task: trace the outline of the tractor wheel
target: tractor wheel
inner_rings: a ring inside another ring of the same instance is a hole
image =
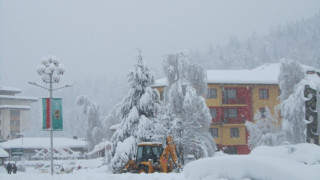
[[[139,166],[138,171],[140,173],[148,173],[149,171],[147,166]]]

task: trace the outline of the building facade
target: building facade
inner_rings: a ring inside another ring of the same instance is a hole
[[[278,85],[270,84],[220,84],[208,83],[208,92],[206,100],[206,103],[210,110],[210,113],[212,117],[212,123],[210,128],[210,132],[215,139],[218,149],[230,154],[248,154],[250,150],[247,144],[248,138],[248,133],[245,127],[245,121],[254,121],[254,116],[257,112],[262,114],[265,112],[265,108],[273,109],[279,104],[278,95]]]
[[[0,86],[0,141],[15,138],[20,134],[22,130],[31,129],[30,112],[31,107],[30,106],[32,102],[36,102],[38,99],[36,98],[20,96],[16,95],[22,92],[17,89],[13,88]]]
[[[278,82],[278,78],[280,71],[280,64],[277,63],[273,64],[266,64],[251,70],[207,70],[207,77],[208,89],[206,97],[206,104],[210,110],[212,121],[210,129],[210,132],[214,138],[219,150],[223,151],[230,154],[247,154],[251,152],[248,146],[248,138],[249,134],[245,126],[245,122],[248,121],[254,122],[254,116],[258,113],[263,117],[267,107],[268,108],[272,116],[276,118],[279,126],[281,125],[281,120],[280,113],[276,108],[280,102],[279,98],[280,92]],[[156,81],[154,88],[157,88],[160,94],[160,100],[164,99],[163,95],[166,87],[166,79],[164,78]],[[315,121],[312,127],[316,127]]]

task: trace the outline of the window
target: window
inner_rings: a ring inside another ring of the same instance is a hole
[[[281,89],[278,89],[278,96],[282,95],[281,94]]]
[[[225,115],[228,119],[231,118],[237,118],[238,115],[237,110],[236,108],[227,108],[229,109],[224,109],[224,117]]]
[[[226,108],[228,109],[224,109],[223,112],[223,121],[226,122],[230,119],[234,119],[238,117],[238,115],[237,108]]]
[[[234,127],[232,128],[230,128],[230,137],[235,138],[239,137],[239,129]]]
[[[207,95],[207,99],[213,99],[217,98],[217,89],[213,88],[208,88]]]
[[[10,125],[13,126],[20,126],[20,121],[18,120],[10,120]]]
[[[223,96],[223,103],[226,104],[231,104],[236,103],[237,97],[237,93],[236,89],[224,89]]]
[[[225,147],[223,151],[225,152],[223,153],[230,154],[238,154],[237,151],[237,147]]]
[[[236,89],[227,89],[226,91],[227,99],[236,99],[237,95],[236,97]]]
[[[20,120],[20,111],[18,110],[10,110],[10,120]]]
[[[219,137],[218,132],[218,128],[210,128],[210,132],[213,138],[218,138]]]
[[[260,99],[268,99],[269,97],[268,93],[268,89],[259,89],[259,95]]]
[[[261,117],[264,118],[266,118],[266,109],[263,107],[259,109]]]
[[[217,118],[217,110],[214,108],[210,108],[210,112],[211,116],[213,119]]]
[[[139,146],[138,149],[137,156],[137,160],[141,161],[143,156],[143,146]]]
[[[164,91],[161,91],[160,94],[160,101],[163,101],[164,99]]]

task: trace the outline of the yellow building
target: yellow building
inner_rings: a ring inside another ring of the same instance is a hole
[[[259,113],[263,116],[265,112],[265,107],[269,108],[271,115],[278,119],[278,125],[281,125],[281,120],[275,107],[280,103],[278,97],[280,93],[278,82],[278,78],[280,71],[280,63],[275,63],[273,64],[266,64],[251,70],[208,70],[207,73],[208,92],[206,98],[206,103],[210,111],[212,118],[212,123],[210,128],[210,132],[214,138],[219,149],[230,154],[247,154],[251,152],[247,144],[249,135],[244,123],[247,121],[254,122],[254,114]],[[154,86],[160,92],[161,100],[163,100],[163,93],[165,90],[166,78],[157,80]]]

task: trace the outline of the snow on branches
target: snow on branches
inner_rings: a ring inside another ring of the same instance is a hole
[[[140,53],[137,58],[137,62],[134,66],[134,68],[128,75],[128,82],[130,87],[128,95],[124,97],[121,103],[116,106],[117,115],[121,120],[121,126],[116,131],[112,137],[113,149],[112,167],[115,169],[124,165],[129,159],[133,159],[135,154],[137,143],[144,141],[151,140],[153,132],[153,123],[151,123],[155,117],[159,105],[154,101],[159,99],[159,93],[155,90],[150,87],[153,84],[154,80],[152,71],[146,66]]]
[[[283,140],[283,133],[279,127],[277,125],[277,119],[271,115],[270,111],[268,107],[266,107],[259,110],[256,112],[254,117],[255,123],[249,122],[251,121],[246,121],[245,125],[248,131],[249,131],[248,144],[250,148],[250,149],[254,149],[255,147],[263,145],[272,146],[282,144]]]
[[[211,121],[209,110],[202,95],[206,93],[207,86],[206,79],[206,72],[204,68],[198,65],[190,63],[188,52],[182,52],[180,53],[168,55],[164,62],[164,71],[167,77],[168,83],[165,93],[166,96],[163,113],[161,113],[158,121],[156,127],[161,127],[156,129],[156,134],[162,134],[162,139],[159,135],[157,141],[163,141],[168,134],[172,134],[178,147],[180,158],[183,161],[184,154],[195,154],[196,158],[212,156],[216,147],[213,139],[209,132],[209,128]]]
[[[94,147],[96,145],[102,141],[102,139],[104,136],[100,120],[99,114],[99,110],[98,105],[90,101],[87,97],[83,96],[78,96],[76,100],[76,104],[83,107],[83,112],[88,118],[87,126],[86,139],[88,142],[88,148],[90,152]]]

